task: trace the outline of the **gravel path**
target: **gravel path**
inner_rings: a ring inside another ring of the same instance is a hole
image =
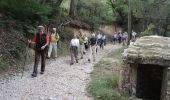
[[[102,57],[107,54],[113,50],[121,47],[122,46],[114,45],[116,46],[111,45],[107,45],[105,48],[105,52],[102,51],[104,50],[99,50],[97,56],[96,62],[90,63],[88,63],[87,59],[79,60],[79,63],[76,64],[71,66],[69,65],[70,61],[70,57],[68,56],[59,58],[56,60],[50,60],[46,66],[46,70],[44,74],[43,75],[37,74],[39,75],[35,78],[31,78],[32,68],[28,71],[24,72],[24,75],[21,80],[21,74],[17,74],[16,76],[10,77],[8,79],[0,80],[0,100],[91,100],[91,98],[87,96],[85,89],[90,79],[90,74],[93,69],[94,64],[98,62],[101,58]]]

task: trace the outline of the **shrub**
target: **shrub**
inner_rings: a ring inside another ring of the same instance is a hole
[[[89,85],[87,89],[88,89],[88,92],[92,94],[96,100],[123,100],[122,98],[116,90],[118,89],[116,89],[118,85],[118,77],[114,75],[113,76],[106,78],[102,80],[92,81]]]
[[[139,35],[140,37],[143,36],[148,36],[153,34],[153,28],[155,27],[154,24],[150,23],[146,30],[145,31],[140,33]]]

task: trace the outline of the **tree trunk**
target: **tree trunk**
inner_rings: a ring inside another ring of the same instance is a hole
[[[170,12],[167,16],[165,21],[166,23],[163,27],[165,31],[164,30],[163,36],[167,36],[168,26],[169,24]]]
[[[76,1],[78,0],[71,0],[70,4],[70,8],[69,15],[71,18],[74,18],[76,14],[76,4],[77,6]]]
[[[130,44],[131,34],[132,30],[131,25],[131,20],[132,22],[131,15],[132,11],[131,10],[131,0],[129,0],[129,6],[128,19],[128,41],[127,45],[129,46]]]
[[[57,0],[56,5],[56,6],[60,6],[63,0]]]

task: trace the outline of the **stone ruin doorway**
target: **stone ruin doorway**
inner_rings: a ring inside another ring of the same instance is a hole
[[[170,100],[170,47],[169,42],[170,44],[170,38],[168,37],[154,36],[143,36],[145,37],[138,38],[135,42],[130,44],[128,48],[124,50],[123,54],[123,60],[125,64],[125,66],[122,73],[123,73],[122,79],[123,79],[120,89],[122,92],[126,92],[130,94],[130,100]]]
[[[139,98],[146,100],[159,100],[161,99],[161,95],[163,74],[164,67],[162,66],[157,65],[145,64],[139,64],[137,70],[137,76],[136,93],[136,97]]]

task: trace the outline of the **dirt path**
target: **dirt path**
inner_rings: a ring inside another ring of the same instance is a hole
[[[26,72],[24,72],[24,76],[21,80],[21,74],[11,77],[7,80],[0,80],[0,100],[90,100],[90,96],[89,98],[85,90],[86,86],[90,79],[90,74],[93,69],[94,64],[98,62],[101,58],[103,56],[107,54],[113,50],[121,47],[122,46],[114,45],[116,46],[111,45],[107,45],[105,48],[105,53],[101,50],[98,51],[96,62],[92,63],[88,63],[87,59],[80,60],[77,64],[71,66],[69,65],[70,61],[70,57],[68,56],[59,58],[55,61],[53,60],[49,61],[46,67],[46,70],[44,75],[40,75],[40,74],[35,78],[31,78],[32,69]]]

